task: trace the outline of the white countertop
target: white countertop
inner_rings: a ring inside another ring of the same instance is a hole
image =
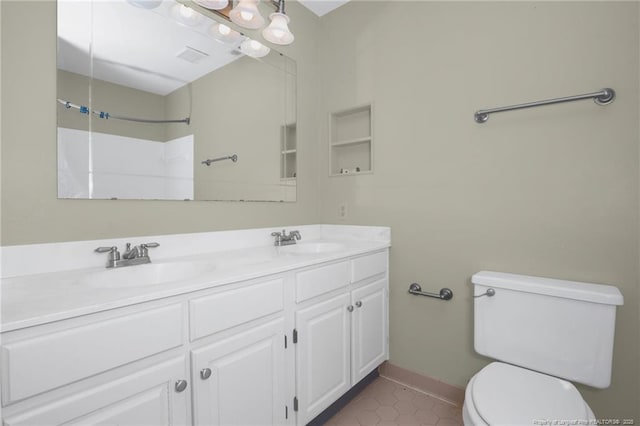
[[[387,230],[383,237],[369,240],[352,235],[343,239],[325,239],[322,232],[315,232],[311,229],[304,229],[318,238],[315,242],[338,242],[341,249],[322,253],[294,253],[286,248],[267,246],[248,247],[225,250],[215,247],[215,251],[152,260],[154,264],[181,262],[196,262],[205,272],[190,279],[143,286],[128,285],[113,287],[87,284],[85,278],[90,275],[111,273],[136,266],[106,270],[105,266],[100,266],[9,277],[2,279],[2,306],[0,331],[5,332],[144,302],[246,280],[383,249],[390,247],[388,228],[370,228]],[[255,231],[264,233],[263,229]],[[327,225],[312,225],[322,227]]]

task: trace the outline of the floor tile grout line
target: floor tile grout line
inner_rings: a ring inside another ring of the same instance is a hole
[[[412,390],[428,396],[439,400],[445,403],[453,406],[457,408],[461,408],[461,406],[454,402],[446,399],[440,396],[430,393],[407,384],[383,375],[378,376],[392,382],[403,386]]]

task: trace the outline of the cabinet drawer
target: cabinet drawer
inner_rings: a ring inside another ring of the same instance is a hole
[[[276,312],[283,310],[284,306],[283,292],[284,288],[283,278],[251,285],[195,299],[190,302],[190,332],[191,340],[195,340]]]
[[[107,383],[40,405],[35,409],[27,409],[15,414],[11,414],[4,418],[3,426],[68,425],[162,425],[187,426],[189,403],[188,392],[175,392],[175,381],[188,378],[186,357],[182,355]]]
[[[373,276],[387,272],[388,253],[386,251],[381,252],[361,257],[351,260],[352,271],[351,274],[351,284]]]
[[[350,266],[348,261],[338,263],[296,273],[296,302],[301,302],[322,294],[347,286],[349,283],[349,276]]]
[[[8,344],[2,348],[3,390],[3,403],[6,404],[74,382],[105,371],[182,345],[183,337],[183,305],[172,305],[119,318],[107,320]]]

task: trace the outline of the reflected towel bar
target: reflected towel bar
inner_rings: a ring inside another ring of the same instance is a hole
[[[410,294],[417,295],[425,296],[447,301],[453,298],[453,293],[451,289],[447,288],[442,288],[439,293],[423,292],[420,285],[416,283],[412,283],[409,287],[408,291]]]
[[[232,160],[233,162],[237,162],[238,158],[239,157],[235,154],[234,154],[230,156],[225,156],[212,159],[208,159],[201,162],[201,164],[205,164],[209,166],[214,162],[226,160]]]
[[[572,96],[539,101],[490,109],[480,110],[474,113],[474,118],[477,123],[483,123],[487,121],[490,114],[494,113],[527,108],[553,104],[568,102],[593,98],[595,103],[599,105],[607,105],[613,102],[616,95],[614,89],[610,88],[605,88],[598,92]]]

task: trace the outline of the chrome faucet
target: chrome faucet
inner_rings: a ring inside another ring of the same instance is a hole
[[[134,247],[135,248],[131,249],[131,243],[126,243],[126,246],[125,251],[122,255],[123,258],[129,260],[139,257],[139,250],[138,246],[134,246]]]
[[[151,260],[148,254],[148,248],[159,247],[158,243],[153,242],[149,243],[141,244],[132,248],[130,243],[127,243],[125,251],[122,255],[122,260],[121,255],[116,246],[108,247],[99,247],[95,249],[95,252],[102,253],[109,252],[106,268],[114,268],[151,263]]]
[[[288,236],[285,229],[281,232],[272,232],[271,235],[275,237],[274,246],[284,246],[289,245],[296,244],[296,240],[300,240],[302,237],[298,230],[291,231]]]

